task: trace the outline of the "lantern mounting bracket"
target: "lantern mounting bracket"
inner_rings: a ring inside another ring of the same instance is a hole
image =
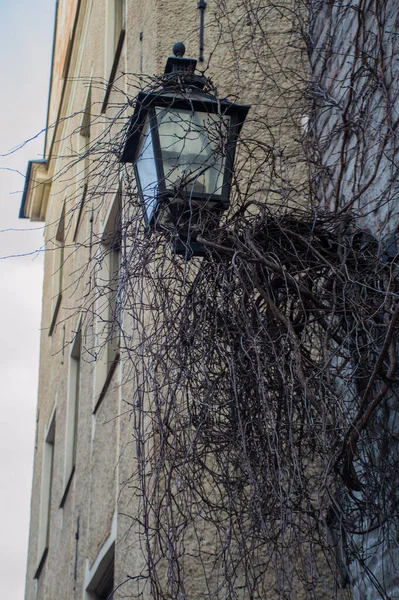
[[[199,57],[199,62],[204,62],[204,30],[205,26],[204,21],[204,15],[207,4],[205,0],[200,0],[198,1],[198,5],[197,7],[200,12],[200,34]]]

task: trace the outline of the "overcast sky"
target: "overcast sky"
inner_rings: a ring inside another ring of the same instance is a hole
[[[0,114],[0,203],[0,329],[1,401],[0,424],[0,570],[2,586],[2,596],[8,600],[22,600],[24,594],[26,565],[37,395],[40,316],[42,285],[42,256],[34,252],[41,247],[43,240],[41,225],[18,219],[18,214],[28,159],[42,158],[44,139],[43,134],[10,156],[3,156],[27,139],[36,135],[45,126],[52,44],[55,0],[42,0],[38,3],[31,0],[0,0],[0,72],[1,77]]]

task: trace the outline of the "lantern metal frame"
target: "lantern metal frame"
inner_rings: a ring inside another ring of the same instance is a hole
[[[139,92],[136,100],[134,113],[129,123],[126,142],[121,157],[121,162],[133,164],[139,195],[141,199],[147,230],[158,229],[159,212],[169,206],[172,214],[177,206],[181,206],[183,211],[192,206],[197,212],[202,210],[219,215],[228,208],[233,175],[237,139],[250,107],[219,99],[212,94],[203,90],[207,80],[204,76],[194,75],[196,60],[183,58],[182,56],[169,57],[165,72],[165,79],[163,87],[159,91]],[[168,111],[189,111],[193,114],[197,112],[212,115],[219,115],[222,122],[224,117],[229,117],[229,123],[226,127],[222,167],[223,171],[223,180],[219,190],[213,193],[201,192],[194,189],[187,190],[182,189],[170,190],[165,174],[157,113],[158,108]],[[148,208],[148,196],[143,189],[138,168],[136,163],[146,136],[151,136],[157,181],[153,181],[156,191],[153,210],[149,219],[147,212]],[[187,237],[190,233],[179,231],[177,226],[177,233],[185,247]],[[196,248],[189,242],[195,255],[203,253],[200,245],[193,240]],[[177,244],[175,252],[184,254],[181,244]],[[149,132],[143,132],[148,120]]]

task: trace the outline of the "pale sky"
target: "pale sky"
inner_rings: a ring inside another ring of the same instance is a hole
[[[52,46],[55,0],[0,0],[0,75],[2,84],[0,98],[0,203],[0,369],[2,381],[1,390],[0,437],[0,571],[2,586],[2,596],[8,600],[22,600],[24,596],[33,459],[38,373],[40,314],[42,286],[42,256],[34,251],[41,248],[43,237],[42,224],[17,219],[28,159],[42,158],[44,139],[43,134],[10,156],[3,155],[41,131],[45,125]],[[6,169],[16,169],[19,174]]]

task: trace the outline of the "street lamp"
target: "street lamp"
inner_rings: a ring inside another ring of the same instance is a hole
[[[162,230],[172,235],[175,252],[187,256],[203,254],[203,247],[197,240],[198,235],[208,232],[218,223],[221,213],[228,208],[237,138],[249,108],[223,100],[204,90],[207,78],[194,74],[197,60],[183,58],[185,50],[183,43],[176,43],[173,48],[174,56],[168,58],[162,87],[158,91],[140,92],[137,97],[135,110],[128,127],[127,139],[120,161],[133,164],[147,228],[151,230]]]

